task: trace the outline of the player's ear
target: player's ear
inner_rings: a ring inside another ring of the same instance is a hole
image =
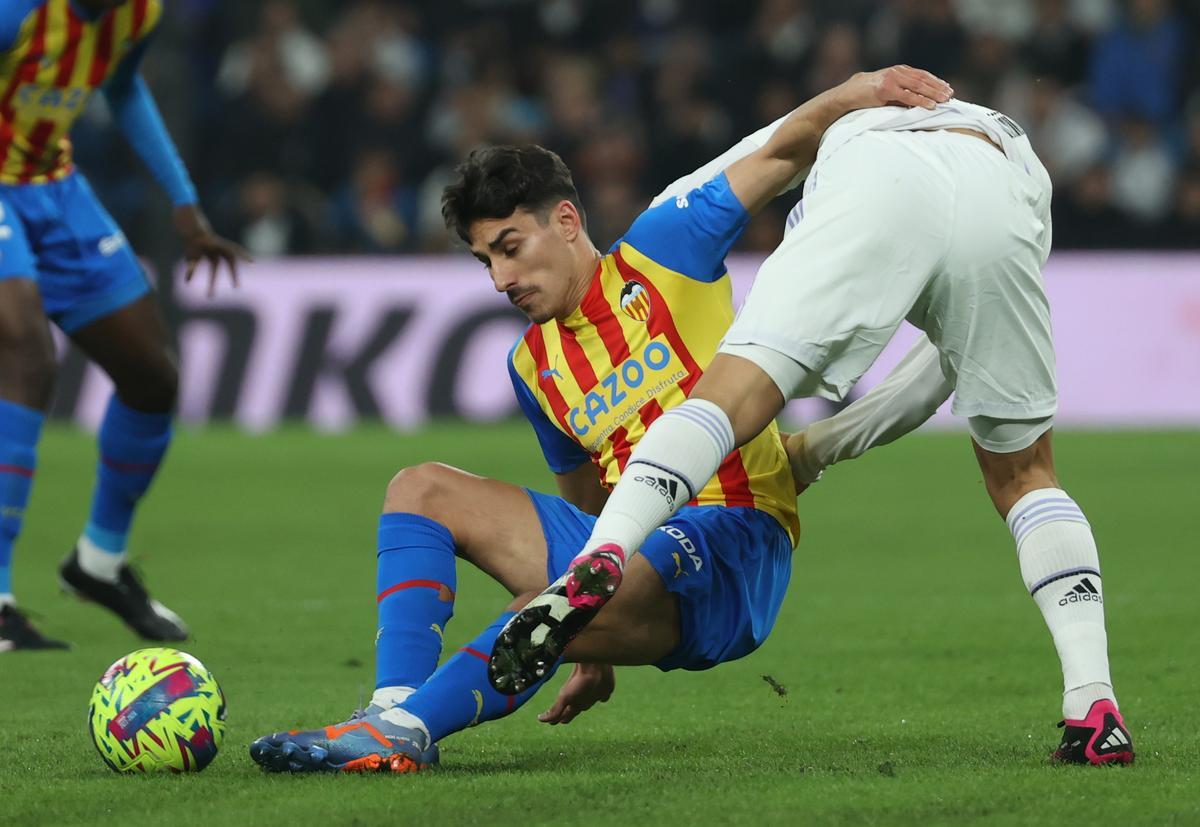
[[[566,241],[573,242],[582,231],[582,218],[574,204],[570,201],[564,199],[555,206],[552,213],[555,222]]]

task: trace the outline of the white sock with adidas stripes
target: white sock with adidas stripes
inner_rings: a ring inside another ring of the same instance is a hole
[[[703,399],[689,399],[662,415],[651,425],[634,449],[618,483],[610,495],[583,550],[589,551],[604,543],[615,543],[629,556],[638,550],[650,534],[700,491],[716,473],[721,463],[734,448],[734,435],[728,417],[718,405]]]
[[[1012,507],[1006,521],[1016,543],[1022,578],[1039,608],[1051,633],[1061,661],[1064,680],[1063,716],[1067,719],[1083,719],[1096,699],[1115,699],[1109,668],[1103,606],[1103,593],[1096,545],[1089,525],[1083,513],[1066,492],[1055,487],[1029,492]]]

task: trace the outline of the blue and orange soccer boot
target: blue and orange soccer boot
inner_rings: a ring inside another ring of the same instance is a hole
[[[1121,715],[1112,700],[1098,700],[1092,704],[1086,716],[1081,720],[1063,720],[1058,726],[1064,729],[1061,743],[1050,758],[1053,762],[1097,765],[1114,764],[1132,764],[1135,756],[1131,737]]]
[[[489,682],[496,691],[508,695],[519,694],[547,675],[568,645],[614,595],[621,582],[626,558],[622,548],[613,544],[604,544],[591,551],[577,556],[563,575],[512,617],[504,626],[493,645],[488,671]]]
[[[376,714],[368,715],[359,710],[348,721],[316,730],[283,732],[261,737],[252,743],[249,749],[252,759],[269,772],[370,772],[415,773],[438,764],[440,759],[437,743],[429,745],[427,737],[421,730],[391,724]]]

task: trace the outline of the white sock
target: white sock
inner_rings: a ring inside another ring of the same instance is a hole
[[[81,535],[76,544],[80,566],[84,572],[98,579],[113,583],[117,583],[119,571],[125,560],[126,555],[124,551],[115,553],[104,550],[91,541],[86,535]]]
[[[414,687],[394,686],[392,687],[380,687],[375,689],[370,701],[370,705],[374,705],[386,710],[400,704],[416,691]]]
[[[409,712],[399,707],[393,707],[380,714],[381,719],[394,725],[417,730],[423,733],[425,740],[421,748],[427,748],[432,739],[427,727],[421,719]]]
[[[689,399],[659,417],[650,427],[634,449],[624,471],[597,520],[585,549],[590,550],[604,543],[615,543],[629,556],[638,550],[653,530],[659,527],[706,485],[734,446],[734,436],[728,417],[718,405],[703,399]]]
[[[1104,699],[1116,700],[1110,675],[1103,607],[1103,594],[1097,550],[1090,526],[1076,503],[1061,489],[1047,488],[1028,493],[1015,504],[1006,521],[1015,539],[1022,577],[1042,614],[1051,633],[1061,661],[1064,680],[1063,716],[1068,719],[1083,719],[1094,701]]]
[[[15,606],[16,604],[15,598],[13,594],[9,592],[0,593],[0,610],[5,606]]]

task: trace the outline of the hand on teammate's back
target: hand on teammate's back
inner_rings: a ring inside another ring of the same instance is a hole
[[[840,86],[842,93],[848,96],[848,102],[851,108],[859,109],[887,105],[897,105],[930,109],[954,96],[952,87],[937,76],[925,71],[902,64],[871,72],[858,72]]]
[[[238,283],[237,260],[250,262],[252,258],[246,250],[236,243],[218,236],[212,229],[205,215],[198,205],[192,204],[176,208],[174,212],[174,222],[183,242],[185,258],[188,264],[184,282],[190,282],[202,258],[209,262],[209,275],[208,296],[214,297],[220,263],[224,262],[229,267],[231,283],[236,287]]]

